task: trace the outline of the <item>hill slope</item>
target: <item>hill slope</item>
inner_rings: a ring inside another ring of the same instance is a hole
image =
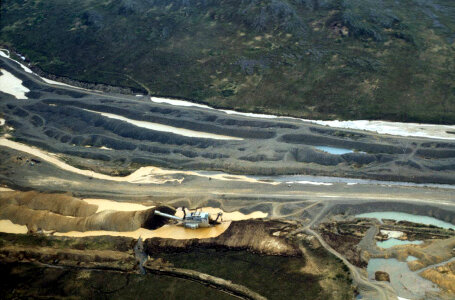
[[[380,119],[437,123],[455,123],[455,3],[450,0],[161,0],[66,0],[5,0],[1,2],[0,44],[16,49],[37,66],[46,72],[83,81],[146,89],[152,94],[187,98],[220,107],[228,107],[242,110],[284,114],[307,118]]]

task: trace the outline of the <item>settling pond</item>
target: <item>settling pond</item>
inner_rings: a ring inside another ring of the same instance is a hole
[[[435,218],[426,216],[409,214],[407,213],[387,211],[385,212],[374,212],[359,214],[354,217],[359,218],[375,218],[379,220],[384,219],[391,219],[397,221],[406,221],[415,223],[419,223],[427,225],[433,225],[442,228],[455,230],[455,225]]]

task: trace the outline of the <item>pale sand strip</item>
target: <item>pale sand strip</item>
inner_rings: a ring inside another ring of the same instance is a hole
[[[0,220],[0,232],[18,234],[26,234],[28,231],[27,226],[23,225],[15,224],[13,223],[9,220]]]
[[[151,101],[157,103],[164,103],[176,106],[188,107],[193,106],[224,112],[224,113],[244,116],[252,118],[273,119],[288,119],[314,123],[335,128],[341,128],[367,131],[374,132],[381,134],[387,134],[399,136],[421,137],[433,139],[447,139],[451,140],[455,139],[455,134],[449,133],[450,132],[455,132],[455,125],[425,124],[370,120],[350,120],[346,121],[334,120],[333,121],[304,119],[265,114],[247,113],[230,110],[224,110],[216,109],[206,105],[198,104],[184,100],[172,99],[167,98],[151,97]]]
[[[188,137],[205,138],[219,140],[244,140],[241,138],[228,136],[205,132],[200,131],[196,131],[188,129],[175,127],[158,123],[149,122],[147,121],[135,120],[127,118],[126,117],[114,114],[83,109],[90,112],[99,114],[105,117],[123,121],[134,125],[138,127],[144,128],[157,131],[166,132],[172,133]]]
[[[154,207],[155,206],[147,206],[140,204],[128,202],[119,202],[110,200],[102,199],[84,199],[82,200],[86,202],[89,204],[93,204],[98,206],[98,210],[95,212],[99,213],[99,212],[111,210],[116,211],[138,211],[150,209]]]
[[[159,184],[170,182],[176,182],[181,183],[184,178],[177,179],[173,178],[162,178],[160,177],[179,174],[203,177],[226,181],[239,181],[277,185],[280,182],[262,182],[255,179],[240,175],[232,175],[223,173],[211,175],[200,174],[200,173],[193,171],[188,171],[168,170],[150,166],[151,167],[141,167],[133,173],[125,177],[105,175],[88,170],[79,169],[68,164],[58,159],[56,155],[24,144],[9,140],[5,138],[0,138],[0,146],[4,146],[13,149],[31,154],[36,156],[64,170],[81,175],[98,179],[122,182],[140,183]]]

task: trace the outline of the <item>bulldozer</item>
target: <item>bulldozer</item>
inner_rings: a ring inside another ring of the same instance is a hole
[[[193,212],[186,213],[186,209],[184,206],[182,209],[184,216],[180,217],[172,215],[155,210],[154,214],[162,217],[178,221],[180,225],[181,224],[186,228],[194,229],[201,228],[205,228],[220,224],[222,220],[222,211],[217,214],[215,219],[212,219],[210,213],[204,212],[201,210],[197,210]]]

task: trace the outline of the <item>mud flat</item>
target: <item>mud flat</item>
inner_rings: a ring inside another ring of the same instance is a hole
[[[395,259],[388,259],[374,258],[369,261],[367,269],[369,277],[372,281],[374,278],[374,273],[377,271],[382,271],[388,273],[390,276],[390,281],[392,286],[399,296],[403,298],[416,299],[425,299],[428,293],[434,294],[441,291],[439,289],[434,287],[433,283],[421,277],[417,274],[409,270],[407,263],[399,261]]]

